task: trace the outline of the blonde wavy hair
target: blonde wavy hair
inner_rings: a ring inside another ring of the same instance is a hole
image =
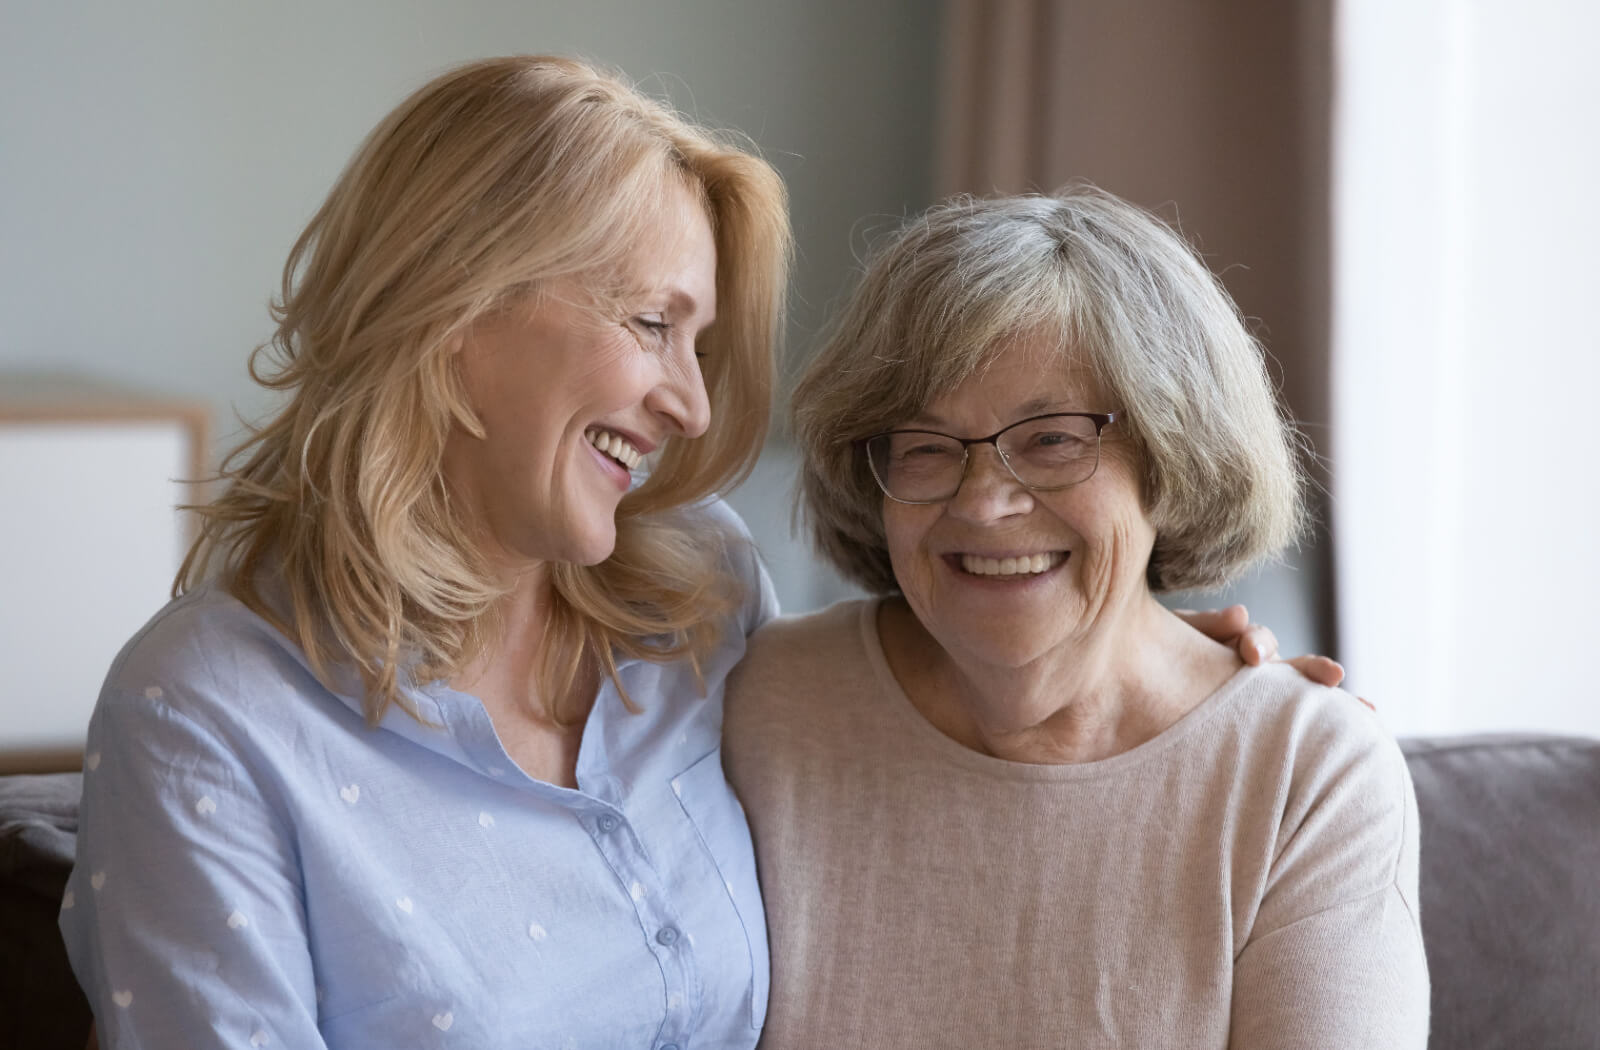
[[[694,125],[609,72],[566,58],[523,56],[483,60],[449,71],[421,88],[376,126],[291,250],[273,312],[277,332],[250,357],[251,377],[289,400],[222,462],[223,494],[199,508],[200,531],[174,582],[175,596],[211,577],[301,646],[319,677],[335,664],[353,666],[363,682],[366,718],[375,725],[392,703],[420,718],[404,686],[451,676],[492,645],[503,584],[490,569],[476,522],[463,520],[441,477],[442,452],[453,426],[483,435],[458,375],[455,350],[475,319],[566,277],[604,288],[680,186],[689,185],[706,204],[716,243],[718,318],[699,340],[713,420],[704,437],[668,443],[649,476],[618,506],[616,551],[598,566],[554,565],[552,607],[536,685],[551,714],[591,659],[617,684],[616,655],[697,662],[717,640],[720,622],[741,596],[689,506],[735,485],[753,467],[767,429],[775,351],[791,252],[785,188],[776,172],[747,147]]]
[[[820,352],[810,361],[792,399],[793,428],[802,453],[801,496],[816,546],[844,575],[873,593],[897,592],[883,525],[883,498],[857,442],[903,423],[993,361],[1020,335],[1039,335],[1052,344],[1057,368],[1088,368],[1109,400],[1095,409],[1119,412],[1105,439],[1130,457],[1140,479],[1144,509],[1158,532],[1145,576],[1152,592],[1219,587],[1297,539],[1305,529],[1301,440],[1278,403],[1259,345],[1219,281],[1178,233],[1157,217],[1092,185],[1078,183],[1048,195],[952,199],[913,218],[878,248]]]

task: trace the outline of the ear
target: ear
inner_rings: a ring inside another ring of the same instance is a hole
[[[471,341],[470,329],[464,329],[448,336],[434,357],[426,381],[429,390],[425,396],[440,403],[454,424],[480,440],[486,437],[486,432],[473,405],[470,388],[466,378],[463,356]]]

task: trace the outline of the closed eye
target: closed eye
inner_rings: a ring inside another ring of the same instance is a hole
[[[951,455],[952,451],[948,446],[930,443],[909,447],[898,453],[902,458],[924,457],[929,456]]]
[[[673,325],[658,315],[643,315],[634,317],[622,326],[631,332],[641,348],[649,352],[662,352],[669,342]]]

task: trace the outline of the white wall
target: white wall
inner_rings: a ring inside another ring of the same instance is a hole
[[[1341,644],[1355,687],[1378,702],[1390,724],[1403,733],[1530,728],[1600,734],[1600,694],[1589,657],[1599,626],[1600,552],[1594,543],[1600,507],[1600,338],[1593,307],[1599,285],[1600,85],[1592,49],[1600,34],[1600,6],[1579,0],[1345,0],[1340,14],[1335,195],[1336,284],[1334,478]]]
[[[206,398],[214,407],[218,450],[236,438],[234,412],[256,418],[271,404],[244,374],[245,353],[271,333],[266,308],[288,249],[364,133],[408,92],[451,63],[519,50],[575,53],[613,64],[700,118],[748,132],[788,179],[800,251],[790,344],[803,347],[852,266],[852,233],[863,219],[894,217],[926,205],[930,174],[938,5],[927,0],[658,0],[410,0],[280,0],[272,3],[205,0],[2,0],[0,24],[0,371],[70,368],[154,391]],[[787,544],[785,531],[763,538],[785,568],[779,583],[793,607],[814,603],[810,568]]]

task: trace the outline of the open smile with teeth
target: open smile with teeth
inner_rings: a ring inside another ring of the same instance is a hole
[[[596,428],[592,428],[585,431],[585,438],[598,450],[614,459],[629,471],[635,470],[643,457],[639,450],[626,439],[617,434]]]
[[[1065,560],[1068,554],[1062,550],[1015,557],[991,558],[968,554],[961,555],[960,563],[963,570],[970,574],[988,576],[1012,576],[1037,575],[1055,567]]]

